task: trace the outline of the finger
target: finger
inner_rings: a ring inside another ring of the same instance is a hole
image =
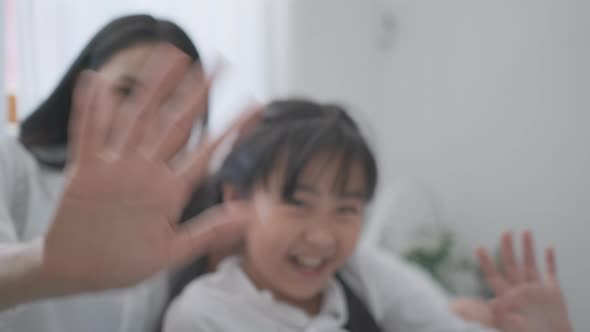
[[[493,299],[488,301],[488,305],[490,309],[493,319],[492,317],[493,324],[491,325],[497,329],[500,328],[500,320],[502,316],[502,312],[501,311],[498,307],[498,301],[497,299]]]
[[[490,308],[491,308],[493,312],[497,315],[502,315],[505,310],[505,309],[501,300],[499,299],[501,298],[497,298],[489,301]]]
[[[210,247],[216,242],[228,238],[235,237],[235,234],[243,233],[243,230],[249,215],[248,211],[244,209],[242,218],[237,218],[235,213],[229,213],[226,208],[222,206],[217,206],[193,218],[186,223],[181,224],[178,228],[172,247],[170,262],[174,268],[182,265],[194,258],[201,255],[207,254]]]
[[[97,91],[97,98],[95,111],[93,112],[91,126],[90,130],[93,132],[93,138],[92,142],[93,148],[100,152],[104,151],[108,149],[108,140],[112,130],[116,113],[120,106],[120,102],[112,93],[113,88],[112,83],[104,79],[99,75],[97,80],[98,84]]]
[[[178,132],[173,129],[176,121],[183,121],[178,117],[182,118],[191,117],[187,121],[187,125],[181,127],[189,126],[191,136],[199,119],[202,124],[207,117],[208,109],[208,90],[204,102],[202,94],[206,86],[210,83],[205,76],[203,69],[200,63],[196,62],[181,81],[177,88],[174,92],[162,106],[151,123],[140,145],[140,149],[144,151],[149,156],[155,159],[156,151],[170,132]],[[194,109],[195,103],[198,107]]]
[[[523,233],[522,238],[522,242],[524,258],[524,277],[527,282],[535,282],[539,281],[539,274],[535,258],[534,247],[532,232],[528,230]]]
[[[146,132],[146,128],[153,122],[157,112],[178,85],[188,70],[190,63],[190,58],[185,54],[171,46],[162,46],[156,50],[155,54],[147,61],[137,78],[137,92],[125,101],[114,131],[115,150],[122,153],[136,149]]]
[[[509,288],[509,284],[498,271],[495,264],[486,250],[482,248],[478,248],[476,252],[480,266],[484,274],[484,276],[493,293],[497,296],[504,294]]]
[[[251,121],[258,119],[260,115],[258,111],[246,113],[241,116],[218,138],[209,143],[206,143],[205,146],[200,149],[200,151],[191,156],[188,156],[178,167],[177,171],[180,176],[186,179],[192,187],[198,183],[206,176],[211,159],[213,155],[218,148],[228,137],[237,132]]]
[[[504,232],[502,236],[501,250],[501,254],[506,277],[511,284],[514,285],[521,283],[522,279],[520,276],[520,271],[519,271],[514,252],[513,243],[512,232]]]
[[[88,130],[91,125],[94,108],[96,104],[97,86],[97,73],[87,70],[81,72],[76,82],[73,94],[73,111],[71,115],[69,126],[70,140],[70,149],[72,153],[73,160],[80,161],[84,160],[93,155],[96,151],[93,150],[92,138],[92,131]]]
[[[473,298],[459,298],[452,301],[451,308],[454,313],[462,318],[467,321],[475,321],[485,326],[491,327],[494,326],[494,315],[492,310],[488,302],[479,299]]]
[[[554,248],[550,247],[546,249],[545,258],[546,262],[547,276],[546,278],[548,283],[551,285],[557,286],[558,284],[557,268],[556,261],[556,257]]]
[[[246,108],[248,113],[253,113],[258,114],[242,126],[239,130],[236,141],[234,142],[234,146],[241,142],[247,137],[253,133],[259,124],[261,120],[262,115],[264,111],[264,106],[259,104],[252,104]]]
[[[252,133],[256,128],[261,120],[265,107],[264,105],[257,103],[252,103],[246,107],[246,113],[253,113],[257,114],[257,117],[253,118],[250,122],[246,123],[240,130],[240,136],[246,136]]]
[[[148,151],[148,155],[152,158],[159,160],[167,161],[176,155],[184,147],[190,136],[196,119],[200,118],[207,112],[208,106],[208,97],[212,82],[210,79],[201,88],[199,92],[195,93],[186,100],[179,113],[174,115],[173,120],[164,131],[163,135],[157,140],[151,149],[147,147]]]

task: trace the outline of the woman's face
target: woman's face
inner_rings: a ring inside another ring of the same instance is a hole
[[[144,67],[155,53],[160,45],[157,43],[140,43],[118,52],[112,58],[99,68],[98,73],[105,79],[112,84],[112,89],[111,93],[117,98],[122,99],[147,87],[149,82],[145,82],[146,78],[142,77],[148,75],[140,75],[144,69]],[[195,92],[190,90],[191,84],[200,83],[204,82],[204,76],[202,70],[191,71],[192,75],[187,71],[187,75],[180,83],[174,93],[179,96],[183,96]],[[152,61],[149,62],[150,70],[156,70],[152,66],[158,62]],[[161,65],[168,65],[164,62],[160,62]],[[179,49],[174,50],[181,52]]]
[[[163,70],[168,70],[170,64],[165,61],[154,61],[154,57],[162,45],[157,43],[140,43],[118,52],[114,56],[98,69],[98,73],[103,79],[109,83],[108,96],[108,100],[114,104],[109,107],[115,107],[127,98],[146,91],[150,83],[154,83],[149,78],[150,73],[157,72],[158,66]],[[186,71],[170,94],[166,103],[162,106],[160,115],[165,117],[175,111],[179,110],[179,102],[188,96],[195,94],[195,87],[202,86],[205,81],[205,76],[201,67],[195,68],[191,64],[187,56]],[[182,52],[174,47],[174,51]]]

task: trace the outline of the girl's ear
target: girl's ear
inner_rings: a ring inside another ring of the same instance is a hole
[[[238,189],[234,185],[222,184],[222,203],[227,212],[234,217],[238,219],[246,219],[249,221],[255,218],[255,214],[251,202],[248,201],[244,195],[240,193]]]
[[[222,196],[223,202],[230,202],[241,199],[242,198],[235,186],[227,184],[223,184],[222,187]]]

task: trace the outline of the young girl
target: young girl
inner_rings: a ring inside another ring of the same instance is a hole
[[[243,251],[238,255],[230,256],[222,261],[217,271],[193,281],[171,305],[165,317],[164,330],[168,332],[193,331],[412,331],[486,331],[483,327],[467,323],[451,314],[445,303],[431,300],[431,296],[393,260],[376,251],[356,247],[362,225],[365,206],[372,199],[377,181],[377,166],[373,153],[353,120],[342,108],[332,105],[321,105],[305,101],[292,100],[272,103],[267,107],[260,125],[233,149],[217,174],[223,201],[246,200],[251,206],[256,217],[247,226]],[[503,304],[496,317],[503,331],[527,331],[530,323],[543,323],[543,310],[550,310],[568,328],[562,303],[556,300],[546,301],[544,309],[535,308],[534,300],[520,298],[516,307]],[[523,308],[534,316],[513,316]],[[546,331],[567,332],[560,327]]]

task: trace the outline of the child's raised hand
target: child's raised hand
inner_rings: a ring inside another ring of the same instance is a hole
[[[502,235],[501,253],[504,270],[504,275],[499,272],[486,250],[479,248],[478,253],[479,261],[486,278],[496,297],[491,303],[496,325],[502,332],[572,332],[565,301],[558,283],[554,251],[551,247],[546,250],[546,265],[547,271],[544,280],[538,270],[534,253],[532,234],[528,231],[523,233],[522,239],[523,247],[523,264],[518,264],[514,252],[512,235],[509,231]]]

